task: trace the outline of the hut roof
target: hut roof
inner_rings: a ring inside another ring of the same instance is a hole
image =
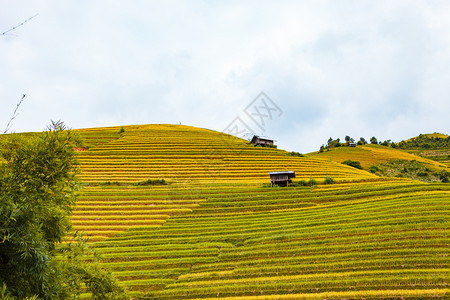
[[[273,171],[275,172],[270,172],[267,174],[272,175],[281,175],[288,174],[289,176],[289,178],[295,178],[295,171]]]
[[[262,140],[270,141],[274,142],[274,139],[269,138],[265,137],[261,137],[257,135],[254,135],[251,141],[253,144],[257,139]]]

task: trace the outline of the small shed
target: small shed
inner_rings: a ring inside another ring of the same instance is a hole
[[[274,140],[273,139],[265,138],[255,135],[254,135],[251,141],[251,143],[255,145],[255,146],[260,145],[264,147],[269,145],[273,145],[274,144]]]
[[[348,145],[350,146],[348,147],[356,147],[356,143],[352,142],[351,141]]]
[[[291,178],[295,178],[295,172],[293,171],[278,171],[274,172],[269,172],[268,174],[270,175],[271,181],[271,185],[272,187],[275,183],[276,184],[279,186],[288,186],[289,183],[293,183],[292,182]]]

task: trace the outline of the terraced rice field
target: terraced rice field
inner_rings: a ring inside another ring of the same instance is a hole
[[[86,231],[95,247],[103,257],[103,266],[115,275],[134,297],[148,299],[202,299],[206,298],[257,299],[427,298],[448,296],[450,280],[450,217],[450,184],[428,184],[407,180],[379,178],[367,172],[324,160],[289,156],[282,150],[253,147],[242,140],[204,129],[171,125],[126,126],[124,134],[118,134],[120,127],[79,130],[90,149],[79,152],[83,172],[81,176],[86,185],[72,218],[75,229]],[[295,170],[296,180],[314,178],[320,182],[328,175],[336,180],[337,184],[308,187],[269,188],[262,185],[270,181],[266,172],[275,170]],[[147,179],[165,179],[171,184],[162,186],[135,186],[131,184]],[[117,182],[113,185],[104,185],[108,182]]]
[[[370,166],[385,163],[394,160],[415,160],[420,162],[431,169],[438,171],[446,168],[445,162],[439,162],[416,155],[400,150],[378,145],[362,145],[364,146],[350,147],[341,147],[335,148],[329,151],[311,153],[307,155],[308,157],[333,161],[340,163],[347,160],[353,160],[360,161],[362,167],[367,170]]]

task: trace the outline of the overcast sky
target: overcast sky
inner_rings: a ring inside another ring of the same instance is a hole
[[[0,124],[2,132],[22,95],[26,96],[11,130],[16,132],[44,130],[51,120],[62,120],[71,128],[160,123],[183,124],[230,132],[232,128],[245,128],[254,133],[275,138],[280,148],[304,153],[316,150],[331,137],[344,139],[344,136],[399,140],[430,132],[450,133],[450,1],[366,1],[362,0],[348,1],[231,1],[122,1],[0,0],[0,34],[33,16],[38,15],[18,28],[0,37]]]

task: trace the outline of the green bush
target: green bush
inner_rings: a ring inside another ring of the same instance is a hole
[[[312,178],[310,178],[308,184],[310,186],[314,186],[318,184],[316,180]]]
[[[304,155],[298,152],[293,151],[291,152],[290,152],[287,154],[291,156],[304,157]]]
[[[324,184],[334,184],[335,182],[335,180],[330,176],[326,176],[324,180]]]
[[[70,213],[75,205],[77,196],[81,183],[77,178],[79,164],[75,150],[78,138],[59,121],[51,124],[47,131],[27,137],[13,134],[0,140],[0,285],[0,297],[12,299],[79,299],[81,293],[92,293],[92,299],[123,299],[124,290],[106,271],[102,270],[93,250],[88,247],[86,239],[78,235],[74,237],[75,243],[61,243],[71,230]]]
[[[358,169],[363,169],[363,168],[360,163],[359,161],[347,160],[341,163],[347,165],[348,165]]]
[[[441,182],[445,183],[449,183],[450,181],[450,172],[449,172],[445,170],[441,170],[443,171],[439,172],[439,177],[441,181]]]
[[[306,180],[300,180],[298,183],[299,186],[307,186],[307,184]]]
[[[168,185],[168,183],[164,180],[166,179],[149,179],[147,180],[138,182],[133,185],[137,186],[141,186],[158,185]]]
[[[375,173],[379,171],[381,169],[376,165],[374,165],[370,167],[369,170],[371,173]]]

